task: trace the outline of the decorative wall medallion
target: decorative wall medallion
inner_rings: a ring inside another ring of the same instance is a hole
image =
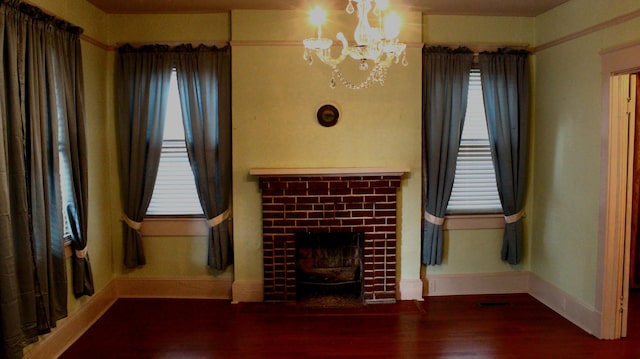
[[[338,121],[340,115],[338,109],[333,105],[329,104],[325,104],[320,107],[317,111],[317,119],[319,124],[325,127],[331,127],[335,125]]]

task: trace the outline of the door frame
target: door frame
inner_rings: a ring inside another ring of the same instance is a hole
[[[600,332],[598,336],[602,339],[616,339],[625,336],[628,287],[628,252],[627,248],[628,238],[628,183],[629,171],[628,167],[629,149],[629,130],[627,121],[616,121],[612,94],[612,76],[640,71],[640,42],[602,51],[602,97],[603,101],[602,122],[601,165],[601,184],[598,244],[598,276],[596,280],[596,310],[600,310]]]

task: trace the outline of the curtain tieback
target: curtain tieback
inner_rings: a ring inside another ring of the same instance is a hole
[[[142,222],[137,222],[128,217],[127,215],[123,214],[122,213],[121,219],[132,229],[136,230],[140,230],[142,226]]]
[[[440,226],[444,224],[445,218],[443,217],[438,217],[426,211],[424,213],[424,219],[429,222],[436,225],[440,225]]]
[[[518,221],[522,218],[524,217],[524,210],[520,210],[520,211],[512,215],[506,216],[504,216],[505,220],[506,223],[509,224],[514,223]]]
[[[75,257],[81,259],[85,258],[88,253],[88,247],[86,244],[85,247],[81,250],[75,250]]]
[[[209,227],[212,228],[217,226],[223,222],[230,217],[231,213],[231,209],[228,209],[219,215],[206,221]]]

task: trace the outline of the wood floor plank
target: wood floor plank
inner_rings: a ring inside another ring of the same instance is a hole
[[[634,316],[640,320],[638,298],[633,299],[630,308],[629,338],[612,341],[597,340],[526,294],[428,297],[423,301],[402,301],[397,303],[339,307],[306,306],[287,303],[233,303],[217,300],[160,299],[120,299],[77,341],[60,358],[359,358],[617,358],[640,358],[640,326]]]

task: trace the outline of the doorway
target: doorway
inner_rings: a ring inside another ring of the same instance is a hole
[[[601,204],[599,242],[597,290],[596,308],[601,311],[600,333],[599,337],[603,339],[614,339],[625,337],[627,333],[627,320],[631,250],[631,225],[634,214],[632,207],[633,201],[633,164],[635,152],[634,148],[635,118],[635,76],[630,75],[640,71],[640,44],[635,44],[602,52],[603,135],[602,152]],[[630,98],[630,90],[634,93],[633,99]]]
[[[629,271],[628,280],[630,289],[636,289],[640,288],[640,233],[639,229],[640,209],[640,98],[640,71],[632,74],[628,74],[629,96],[628,94],[629,110],[629,117],[633,118],[634,124],[633,151],[632,170],[631,195],[631,208],[629,256]]]

